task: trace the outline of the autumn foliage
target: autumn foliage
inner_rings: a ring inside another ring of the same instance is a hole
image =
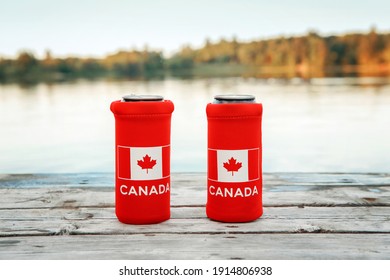
[[[102,58],[82,58],[78,57],[54,58],[48,50],[44,59],[38,59],[30,52],[23,52],[15,59],[0,58],[0,82],[14,82],[59,81],[80,78],[94,79],[99,78],[163,78],[169,76],[240,76],[263,77],[298,77],[309,78],[314,77],[347,75],[368,76],[377,75],[390,76],[390,33],[378,33],[373,29],[364,35],[360,33],[326,36],[322,36],[314,32],[310,32],[304,36],[282,37],[241,42],[234,38],[229,40],[223,39],[213,42],[207,39],[203,47],[197,49],[186,46],[170,57],[164,57],[161,51],[153,51],[146,48],[142,50],[122,50]]]

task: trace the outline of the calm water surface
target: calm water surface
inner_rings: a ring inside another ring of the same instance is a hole
[[[162,95],[176,103],[172,121],[172,172],[206,172],[206,133],[207,125],[205,107],[214,95],[230,93],[255,95],[258,102],[264,103],[263,125],[263,163],[265,172],[288,171],[339,172],[390,172],[390,79],[364,78],[337,78],[317,79],[307,82],[296,79],[290,81],[231,78],[215,79],[146,81],[84,81],[51,85],[41,84],[27,88],[16,85],[0,85],[0,173],[97,172],[114,172],[114,118],[109,109],[110,103],[129,93]]]

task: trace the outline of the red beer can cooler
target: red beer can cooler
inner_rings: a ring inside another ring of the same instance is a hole
[[[214,102],[207,105],[206,111],[208,120],[208,176],[206,214],[210,219],[225,222],[247,222],[255,220],[263,214],[262,201],[262,145],[261,138],[262,104],[255,103],[255,98],[250,95],[220,95],[215,97]]]
[[[116,215],[120,222],[128,224],[149,224],[161,222],[170,219],[170,137],[171,117],[174,107],[172,102],[160,96],[140,95],[127,95],[121,100],[112,102],[110,108],[115,117],[115,133],[116,175],[115,198]]]

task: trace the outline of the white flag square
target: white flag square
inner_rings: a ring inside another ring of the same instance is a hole
[[[150,180],[159,179],[163,177],[162,172],[162,147],[146,147],[148,148],[140,147],[132,147],[130,153],[130,164],[131,180]]]
[[[218,175],[218,181],[223,182],[244,182],[248,181],[248,150],[218,150],[217,153]]]

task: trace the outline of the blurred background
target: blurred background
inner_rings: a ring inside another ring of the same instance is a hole
[[[206,172],[207,128],[205,106],[217,94],[251,94],[264,105],[263,126],[263,167],[265,172],[303,171],[308,172],[389,172],[390,164],[390,16],[390,2],[382,0],[362,1],[287,1],[229,1],[180,1],[176,0],[156,1],[114,1],[0,0],[0,173],[114,172],[114,118],[109,109],[110,103],[126,94],[158,94],[176,103],[172,121],[172,172]]]

